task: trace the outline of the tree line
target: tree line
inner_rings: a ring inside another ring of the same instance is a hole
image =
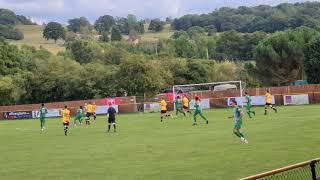
[[[270,33],[278,31],[282,31],[290,28],[294,28],[302,26],[305,26],[313,28],[317,26],[320,22],[319,18],[320,14],[320,2],[305,2],[303,3],[294,3],[296,4],[285,3],[275,6],[262,5],[254,7],[249,7],[241,6],[237,8],[232,8],[224,7],[207,14],[195,15],[186,15],[180,18],[175,18],[171,25],[176,30],[186,30],[193,26],[197,26],[209,29],[215,32],[222,32],[232,30],[240,32],[252,32],[261,31]]]
[[[17,29],[16,30],[15,25],[23,24],[24,25],[33,25],[32,21],[24,16],[20,15],[17,15],[13,12],[7,9],[0,9],[0,37],[2,37],[7,39],[20,40],[24,38],[23,33]]]

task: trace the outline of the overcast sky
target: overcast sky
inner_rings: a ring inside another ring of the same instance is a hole
[[[122,17],[128,14],[135,14],[139,19],[144,18],[153,18],[178,17],[186,14],[203,13],[210,12],[217,8],[224,7],[253,6],[264,4],[275,5],[288,2],[288,3],[303,2],[308,0],[0,0],[0,8],[5,8],[13,10],[18,14],[29,16],[37,22],[57,21],[62,23],[66,23],[68,19],[76,17],[85,16],[92,22],[102,15],[109,14],[109,15]],[[320,0],[312,0],[315,1],[320,1]]]

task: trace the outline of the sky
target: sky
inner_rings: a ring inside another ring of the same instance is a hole
[[[65,24],[69,19],[82,16],[87,17],[92,23],[100,16],[108,14],[117,17],[124,17],[128,14],[134,14],[140,19],[148,18],[150,19],[154,18],[179,17],[188,14],[198,14],[210,12],[217,8],[224,7],[255,6],[263,4],[266,5],[276,5],[282,3],[288,3],[305,2],[308,0],[0,0],[0,8],[4,8],[12,10],[18,14],[24,15],[41,24],[43,22],[56,21]],[[314,1],[320,1],[320,0],[311,0]]]

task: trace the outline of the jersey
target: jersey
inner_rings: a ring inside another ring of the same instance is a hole
[[[233,112],[234,122],[235,124],[242,120],[242,115],[241,117],[242,109],[239,107],[235,107],[233,108]]]
[[[89,104],[87,106],[87,112],[92,113],[94,113],[94,109],[93,105]]]
[[[62,112],[62,119],[63,123],[69,123],[70,121],[70,110],[66,109],[65,108]]]
[[[252,101],[251,96],[247,95],[245,98],[247,103],[247,106],[252,106]]]
[[[109,120],[110,119],[115,119],[115,114],[117,113],[115,109],[116,108],[114,108],[110,106],[108,109]]]
[[[161,100],[160,104],[161,108],[162,111],[166,111],[167,109],[167,104],[165,100]]]
[[[40,117],[43,118],[45,117],[47,113],[47,109],[45,107],[41,107],[39,110]]]
[[[195,105],[193,106],[197,109],[195,111],[199,113],[202,112],[201,102],[202,101],[199,100],[195,101]]]
[[[96,111],[96,107],[97,107],[94,103],[92,106],[92,110],[95,114]]]
[[[183,105],[183,106],[188,107],[189,107],[189,99],[187,97],[183,97],[182,101]]]
[[[83,109],[79,108],[77,111],[77,115],[75,116],[79,117],[83,116],[84,112]]]
[[[272,102],[271,94],[270,93],[266,93],[265,97],[266,95],[266,103],[271,104]]]
[[[181,100],[180,99],[176,99],[175,102],[175,108],[177,109],[181,109]]]

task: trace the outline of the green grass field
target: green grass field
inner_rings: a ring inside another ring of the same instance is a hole
[[[35,25],[19,25],[15,27],[22,31],[24,35],[24,39],[23,40],[15,41],[10,41],[11,43],[19,46],[22,45],[27,45],[32,46],[38,48],[42,47],[55,54],[56,54],[60,51],[64,51],[65,49],[64,45],[63,47],[64,41],[62,40],[58,40],[56,44],[55,44],[53,40],[46,41],[48,40],[44,39],[42,34],[43,30],[43,26]]]
[[[223,109],[204,111],[210,122],[208,126],[202,122],[199,126],[191,126],[192,122],[191,117],[173,119],[169,119],[161,125],[158,114],[135,114],[118,116],[118,133],[106,133],[104,116],[99,117],[97,123],[89,127],[71,127],[69,136],[64,136],[60,121],[56,119],[48,119],[46,132],[40,133],[38,120],[0,121],[0,165],[1,180],[13,179],[36,180],[44,179],[48,180],[98,179],[112,179],[116,180],[129,179],[170,179],[174,180],[203,179],[236,179],[299,162],[320,157],[320,145],[319,132],[320,124],[318,112],[320,105],[305,106],[279,107],[279,113],[275,114],[270,111],[268,116],[263,116],[263,108],[256,108],[257,116],[252,120],[245,118],[243,130],[250,144],[240,144],[239,139],[232,134],[233,120],[226,118],[231,115],[231,109]]]

